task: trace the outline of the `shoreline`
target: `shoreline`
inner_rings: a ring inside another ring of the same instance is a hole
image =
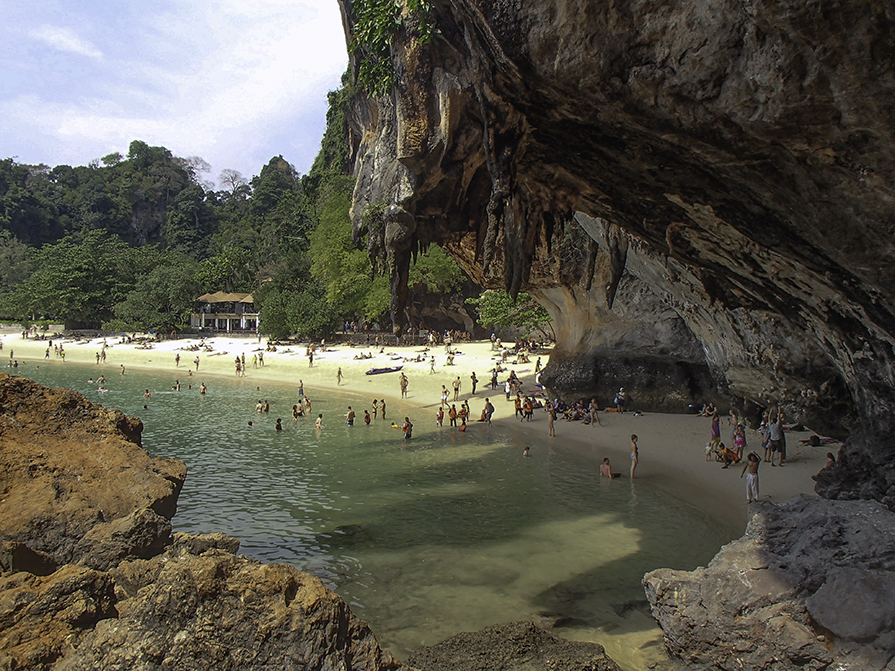
[[[462,387],[458,403],[468,399],[472,416],[477,418],[487,396],[495,407],[494,420],[511,429],[534,450],[548,449],[570,453],[597,470],[603,458],[609,456],[613,471],[623,474],[612,484],[628,484],[630,434],[638,434],[640,453],[634,481],[660,488],[742,532],[751,514],[745,500],[745,481],[739,477],[742,467],[734,465],[724,471],[717,462],[706,462],[704,448],[710,432],[710,419],[694,415],[654,413],[600,413],[602,428],[556,419],[556,437],[548,438],[546,413],[537,411],[532,422],[518,422],[501,386],[490,391],[486,386],[498,357],[489,340],[454,344],[458,353],[450,367],[443,347],[389,347],[380,355],[374,348],[337,344],[315,355],[313,368],[308,365],[304,346],[278,347],[276,352],[265,351],[266,341],[253,337],[219,336],[162,341],[145,350],[138,343],[122,344],[119,339],[108,339],[107,361],[97,366],[108,378],[130,368],[170,373],[173,378],[188,378],[197,385],[204,377],[235,376],[235,356],[245,354],[248,379],[298,385],[300,379],[310,395],[316,389],[349,392],[368,399],[385,398],[391,404],[401,401],[398,375],[364,375],[372,367],[401,366],[409,379],[408,395],[403,402],[418,409],[414,423],[432,420],[440,401],[442,384],[449,389],[449,404],[453,396],[452,383],[459,375]],[[787,462],[782,468],[763,463],[760,469],[760,500],[780,503],[800,493],[814,495],[812,476],[825,465],[827,451],[838,451],[838,445],[807,446],[800,443],[813,432],[787,432]],[[6,328],[0,334],[2,360],[8,363],[11,349],[24,370],[15,369],[16,374],[27,374],[27,367],[44,361],[48,340],[25,339]],[[67,361],[95,365],[95,354],[102,349],[102,337],[75,341],[65,338],[53,342],[63,342]],[[513,369],[522,381],[525,394],[534,390],[534,370],[538,356],[531,356],[531,363],[505,364],[505,371],[498,375],[501,382]],[[749,429],[747,451],[760,451],[760,434]],[[253,368],[251,362],[260,349],[264,354],[264,367]],[[213,352],[187,350],[201,341],[212,346]],[[470,376],[474,370],[479,380],[477,393],[472,396]],[[603,408],[611,397],[611,391],[598,400]],[[353,359],[360,354],[373,353],[372,359]],[[200,357],[199,372],[194,371],[193,358]],[[432,355],[436,360],[435,374],[430,372]],[[339,367],[344,375],[340,385],[336,379]],[[541,354],[542,366],[547,364],[550,355]],[[722,437],[730,430],[722,419]],[[175,366],[174,356],[181,354],[180,367]],[[421,356],[423,361],[404,361]]]

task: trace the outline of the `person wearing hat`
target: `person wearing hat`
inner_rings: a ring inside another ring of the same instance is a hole
[[[626,397],[626,391],[622,386],[617,393],[615,397],[614,402],[616,406],[616,411],[619,413],[623,413],[625,409]]]

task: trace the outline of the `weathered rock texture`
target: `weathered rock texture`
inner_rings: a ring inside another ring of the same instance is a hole
[[[21,570],[47,575],[63,564],[81,564],[102,570],[125,558],[153,556],[169,542],[176,502],[186,474],[186,466],[177,460],[153,459],[140,447],[141,421],[91,403],[80,394],[66,389],[50,389],[25,379],[0,374],[0,566],[5,570]]]
[[[140,446],[141,421],[90,403],[74,391],[46,388],[29,381],[0,374],[0,624],[0,669],[299,669],[385,671],[403,666],[380,648],[368,626],[353,616],[344,602],[317,579],[284,565],[264,564],[235,555],[240,542],[222,535],[189,536],[171,533],[171,520],[186,472],[183,462],[150,458]]]
[[[720,0],[709,4],[668,0],[516,0],[430,0],[440,35],[421,45],[409,20],[391,43],[398,84],[390,95],[374,100],[358,94],[353,111],[357,183],[354,198],[355,235],[390,268],[397,323],[403,320],[410,255],[431,243],[442,244],[478,284],[532,292],[553,315],[558,344],[542,380],[567,395],[596,392],[603,403],[622,384],[641,408],[682,408],[688,400],[734,396],[750,412],[759,404],[784,403],[790,417],[838,437],[853,432],[842,459],[818,488],[829,497],[881,499],[895,506],[895,442],[895,299],[895,191],[895,11],[889,3]],[[340,0],[348,36],[354,29],[351,0]],[[382,219],[362,217],[370,204],[386,204]]]
[[[726,545],[706,567],[689,572],[660,569],[647,574],[643,584],[653,612],[664,632],[667,650],[698,668],[727,670],[742,669],[784,671],[799,669],[826,669],[835,660],[837,668],[884,669],[895,655],[895,515],[876,501],[830,501],[801,495],[781,505],[757,504],[744,537]]]
[[[488,627],[477,632],[463,633],[451,637],[435,645],[424,648],[414,653],[408,660],[408,664],[421,671],[548,671],[620,671],[619,667],[606,655],[604,649],[596,643],[574,642],[558,638],[531,622],[514,622]]]
[[[88,670],[106,668],[141,670],[170,669],[301,669],[377,671],[405,668],[388,653],[382,651],[368,626],[352,614],[342,599],[326,588],[320,580],[283,564],[264,564],[211,547],[200,554],[193,554],[195,537],[187,537],[163,554],[152,559],[124,562],[110,572],[117,594],[117,618],[101,620],[55,668],[59,671]]]

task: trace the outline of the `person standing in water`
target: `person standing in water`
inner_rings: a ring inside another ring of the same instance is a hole
[[[630,476],[633,480],[636,467],[639,461],[639,454],[637,442],[638,438],[635,434],[631,434],[631,461]]]
[[[348,426],[353,426],[356,414],[350,406],[348,406],[348,410],[346,416],[346,422]]]
[[[412,434],[413,424],[410,422],[409,417],[405,417],[405,419],[401,427],[404,434],[404,439],[406,440],[412,438]]]
[[[741,479],[748,472],[746,479],[747,503],[759,502],[759,484],[758,471],[762,458],[754,451],[749,453],[741,475]]]
[[[321,414],[323,413],[319,414],[315,422],[315,429],[319,431],[322,427],[322,421],[323,415]]]
[[[341,385],[341,383],[343,376],[341,367],[338,368],[337,377],[337,386]]]

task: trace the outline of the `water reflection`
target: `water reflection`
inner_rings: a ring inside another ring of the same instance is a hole
[[[383,645],[398,653],[497,622],[540,617],[565,624],[564,635],[601,640],[609,633],[630,635],[637,645],[653,646],[658,630],[643,610],[642,573],[656,567],[691,568],[706,562],[739,531],[721,526],[703,513],[638,481],[600,479],[598,465],[509,431],[473,423],[465,434],[434,426],[434,412],[389,403],[390,421],[347,427],[342,418],[347,405],[363,409],[369,399],[305,388],[313,401],[313,413],[294,422],[289,409],[298,399],[295,385],[265,383],[260,391],[250,379],[206,378],[208,395],[198,395],[199,376],[181,380],[181,392],[171,390],[176,375],[130,371],[124,377],[107,375],[109,392],[101,396],[87,380],[97,375],[97,367],[51,362],[25,372],[41,383],[77,389],[90,399],[141,417],[145,424],[144,445],[154,456],[175,457],[187,462],[189,473],[174,520],[175,530],[193,533],[220,531],[241,539],[241,552],[266,561],[284,561],[319,576],[371,624]],[[414,440],[404,443],[400,432],[390,427],[391,417],[411,416],[415,425]],[[258,398],[269,400],[271,413],[254,412]],[[323,430],[315,433],[313,417],[324,413]],[[272,430],[277,417],[283,418],[284,432]],[[153,392],[144,412],[143,388]],[[525,444],[533,445],[530,458],[521,456]]]

